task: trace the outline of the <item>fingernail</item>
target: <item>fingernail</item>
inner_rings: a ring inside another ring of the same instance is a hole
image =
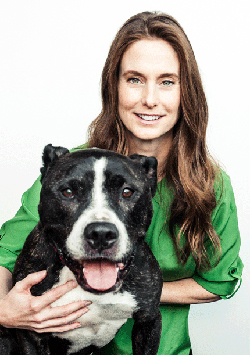
[[[88,306],[92,304],[92,302],[90,301],[86,301],[84,304],[86,305],[84,306]]]
[[[81,309],[82,313],[83,314],[87,313],[89,310],[87,307],[85,307]]]

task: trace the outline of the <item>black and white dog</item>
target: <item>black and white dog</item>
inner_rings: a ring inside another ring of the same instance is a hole
[[[30,234],[16,263],[13,275],[14,283],[23,279],[30,273],[46,269],[48,274],[43,281],[31,289],[33,295],[41,295],[48,290],[75,278],[80,285],[52,304],[54,306],[64,305],[78,300],[87,300],[92,302],[87,313],[77,320],[81,322],[82,327],[65,333],[41,334],[25,330],[16,330],[20,353],[27,355],[72,354],[87,355],[96,350],[101,355],[101,348],[112,340],[121,326],[130,318],[134,318],[132,337],[133,355],[157,355],[161,331],[161,316],[159,310],[159,304],[162,287],[162,275],[158,264],[144,238],[152,217],[152,197],[156,191],[157,181],[157,162],[155,158],[136,155],[126,157],[113,152],[97,149],[82,150],[71,153],[65,148],[49,145],[44,148],[43,159],[44,165],[41,171],[42,187],[39,208],[40,222]],[[2,344],[3,354],[13,354],[6,348],[6,337]]]

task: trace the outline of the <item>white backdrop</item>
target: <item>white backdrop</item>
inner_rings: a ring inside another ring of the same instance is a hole
[[[159,10],[170,14],[176,18],[184,28],[193,46],[204,83],[210,110],[210,119],[208,135],[208,143],[211,153],[220,161],[231,178],[238,208],[239,224],[242,237],[241,255],[245,265],[242,288],[231,300],[205,305],[191,306],[190,329],[194,355],[250,355],[250,318],[249,295],[250,288],[249,235],[250,206],[249,161],[250,146],[249,141],[249,85],[250,81],[249,64],[249,37],[250,33],[248,1],[218,0],[174,0],[105,1],[63,0],[16,0],[0,0],[0,112],[1,122],[0,141],[1,147],[0,164],[1,168],[0,181],[1,194],[0,213],[0,224],[13,216],[19,207],[21,195],[34,181],[39,174],[42,148],[48,143],[71,148],[85,142],[87,126],[100,112],[100,76],[109,47],[118,29],[128,17],[138,12],[149,10]]]

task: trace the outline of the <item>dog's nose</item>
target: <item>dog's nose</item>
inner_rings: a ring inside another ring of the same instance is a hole
[[[118,237],[118,231],[115,225],[111,223],[103,222],[94,222],[87,225],[84,230],[84,236],[87,242],[91,248],[99,251],[100,252],[105,249],[108,249],[112,247],[115,243]]]

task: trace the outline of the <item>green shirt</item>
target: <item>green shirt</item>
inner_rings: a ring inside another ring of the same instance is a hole
[[[237,218],[237,212],[232,188],[229,177],[222,170],[223,192],[220,199],[221,190],[219,186],[216,192],[218,203],[212,214],[212,222],[215,229],[220,238],[222,247],[220,262],[208,272],[199,272],[191,255],[186,264],[182,265],[178,261],[172,239],[164,225],[166,221],[166,208],[171,204],[172,194],[165,179],[158,183],[158,188],[153,201],[154,212],[152,222],[147,233],[146,239],[159,263],[163,273],[163,277],[165,282],[188,278],[192,278],[205,289],[224,298],[232,297],[239,280],[240,284],[243,265],[239,257],[240,241]],[[0,231],[0,264],[13,272],[15,261],[22,248],[27,236],[37,223],[39,219],[38,208],[41,187],[40,176],[30,189],[23,194],[21,207],[14,218],[4,223]],[[162,304],[160,308],[162,315],[162,334],[158,355],[188,355],[191,347],[188,332],[188,321],[189,305],[167,304]],[[131,334],[133,320],[129,319],[120,330],[113,341],[105,348],[104,354],[111,355],[132,355]]]

